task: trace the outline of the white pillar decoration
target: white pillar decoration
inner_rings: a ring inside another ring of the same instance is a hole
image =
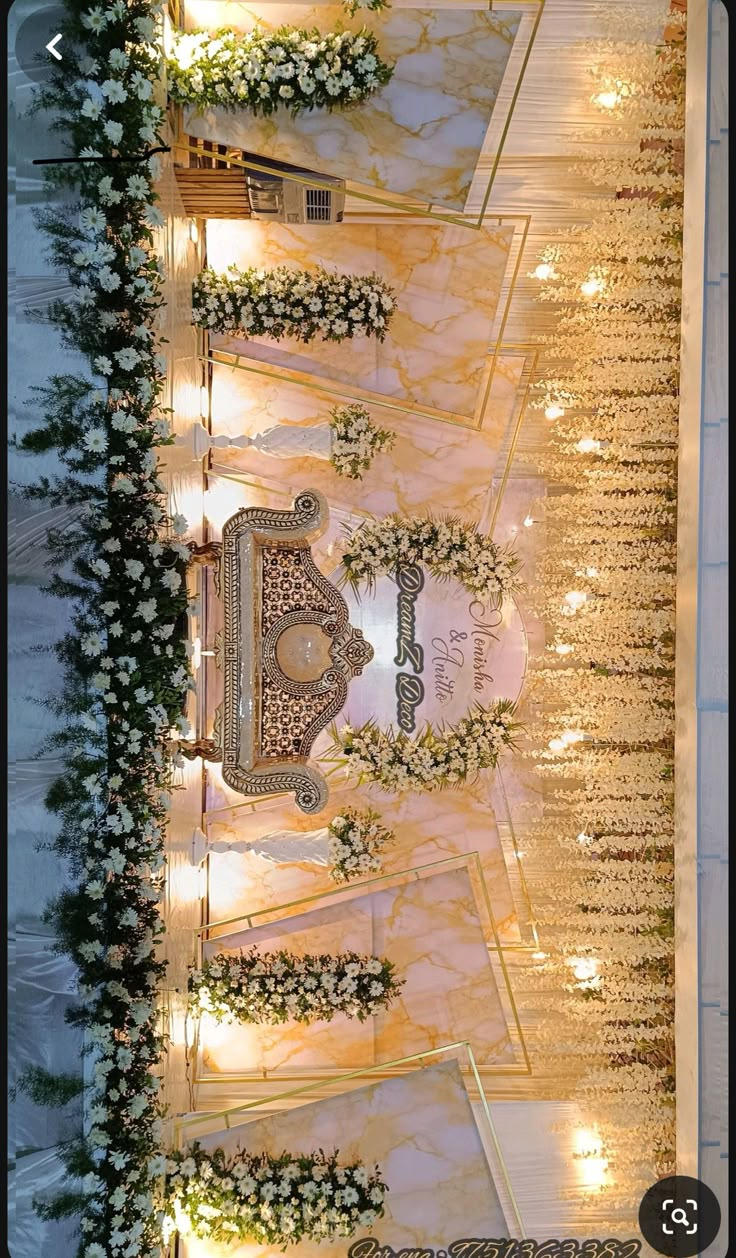
[[[200,460],[212,449],[242,449],[253,448],[272,457],[285,458],[311,457],[329,461],[331,456],[332,428],[330,423],[325,422],[316,425],[306,426],[279,424],[251,437],[244,434],[231,436],[225,434],[211,435],[201,423],[192,424],[188,438],[179,438],[180,444],[191,445],[195,459]]]
[[[242,853],[250,852],[276,864],[301,863],[309,863],[326,867],[330,862],[329,829],[325,827],[308,832],[290,831],[285,830],[272,832],[251,841],[244,840],[207,842],[207,851],[227,853],[232,852]]]

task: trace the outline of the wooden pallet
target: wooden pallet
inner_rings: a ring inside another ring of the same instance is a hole
[[[234,168],[217,168],[175,167],[175,176],[186,214],[191,217],[198,218],[242,219],[251,217],[250,203],[246,183],[245,171]]]

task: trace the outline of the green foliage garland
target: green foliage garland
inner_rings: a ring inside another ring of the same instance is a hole
[[[157,449],[171,440],[161,406],[164,364],[153,346],[157,313],[162,304],[162,269],[154,250],[153,229],[164,222],[155,202],[156,162],[96,163],[49,167],[49,187],[71,185],[78,203],[43,211],[39,220],[50,241],[50,256],[74,287],[73,299],[53,302],[47,312],[68,345],[87,357],[91,374],[54,376],[38,393],[44,421],[17,444],[29,454],[55,450],[64,473],[40,479],[25,491],[27,497],[76,508],[70,523],[48,534],[53,573],[48,589],[72,604],[72,628],[55,647],[63,673],[59,693],[47,704],[64,722],[48,743],[61,751],[66,769],[48,791],[47,806],[60,818],[55,850],[69,859],[70,881],[47,911],[60,949],[72,958],[79,972],[79,999],[68,1020],[82,1027],[93,1064],[85,1098],[89,1126],[84,1139],[61,1150],[70,1175],[80,1185],[39,1206],[46,1219],[81,1214],[80,1258],[155,1258],[161,1239],[150,1190],[148,1163],[159,1147],[162,1133],[157,1066],[163,1046],[156,1006],[157,987],[166,967],[155,955],[163,924],[159,909],[164,867],[164,834],[172,766],[166,750],[171,727],[185,728],[183,711],[190,679],[185,648],[187,548],[176,537],[187,522],[167,515],[165,494],[157,472]],[[72,155],[135,155],[159,141],[163,112],[152,100],[161,67],[155,6],[146,0],[116,0],[103,8],[67,0],[63,61],[36,97],[36,108],[51,111]],[[21,1089],[50,1103],[63,1103],[70,1086],[43,1073],[23,1079]]]

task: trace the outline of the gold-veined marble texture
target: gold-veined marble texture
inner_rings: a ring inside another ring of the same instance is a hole
[[[275,1026],[229,1024],[215,1028],[214,1043],[208,1044],[208,1026],[201,1032],[204,1072],[267,1071],[275,1086],[280,1072],[365,1068],[458,1041],[469,1041],[479,1066],[514,1060],[503,1008],[490,961],[479,907],[467,869],[459,868],[448,872],[434,873],[344,901],[314,907],[305,912],[205,942],[204,958],[220,953],[236,954],[253,946],[263,953],[285,948],[299,955],[348,951],[388,957],[405,983],[400,993],[388,1008],[363,1023],[340,1014],[331,1021],[311,1024],[287,1023]]]
[[[461,1237],[496,1237],[510,1234],[486,1154],[483,1138],[464,1084],[458,1059],[449,1058],[399,1077],[372,1083],[341,1094],[264,1117],[255,1116],[243,1125],[201,1137],[201,1143],[210,1150],[220,1146],[232,1154],[237,1148],[273,1153],[339,1149],[341,1160],[362,1160],[368,1168],[378,1164],[389,1187],[384,1216],[370,1232],[359,1232],[354,1238],[319,1244],[304,1240],[298,1247],[299,1258],[345,1258],[350,1245],[371,1234],[393,1248],[432,1249]],[[186,1235],[180,1241],[181,1258],[277,1258],[283,1250],[241,1241],[221,1246]]]
[[[328,230],[313,225],[265,224],[254,221],[207,220],[207,259],[218,273],[230,265],[268,267],[281,265],[312,270],[319,264],[331,271],[360,274],[377,273],[395,292],[396,308],[383,343],[363,335],[337,344],[318,340],[305,345],[289,337],[277,343],[265,338],[248,339],[213,333],[210,345],[283,369],[303,373],[408,404],[408,409],[417,408],[474,421],[483,397],[489,369],[488,352],[513,233],[511,226],[492,226],[473,233],[460,226],[409,220],[405,222],[343,224]]]
[[[206,830],[211,843],[250,841],[270,831],[287,830],[306,831],[326,825],[346,807],[378,810],[383,824],[395,833],[395,842],[381,855],[386,875],[477,852],[496,927],[502,939],[510,942],[518,937],[516,918],[498,830],[489,797],[489,773],[483,772],[476,783],[432,796],[407,792],[389,797],[370,785],[339,789],[330,778],[330,798],[323,812],[309,817],[299,813],[290,801],[276,798],[252,809],[236,806],[212,817]],[[214,852],[210,854],[208,903],[211,922],[255,912],[336,890],[325,867],[303,864],[273,864],[251,853],[238,852],[226,853]],[[480,904],[484,891],[477,878],[475,861],[467,865]],[[340,894],[360,894],[360,883],[348,883]],[[217,934],[227,928],[214,928]]]
[[[493,474],[497,471],[499,448],[512,420],[522,366],[522,357],[501,355],[497,359],[481,430],[475,432],[466,427],[374,402],[366,404],[374,423],[395,433],[394,447],[378,456],[359,482],[338,476],[330,464],[308,456],[279,461],[255,449],[218,449],[212,454],[218,464],[237,474],[238,470],[282,484],[286,493],[306,485],[319,489],[330,501],[331,511],[338,502],[379,516],[393,512],[409,514],[432,508],[459,513],[469,521],[477,521],[482,513]],[[214,435],[253,436],[279,423],[308,426],[326,421],[333,406],[350,403],[350,386],[337,384],[317,389],[295,382],[238,370],[221,364],[212,369],[212,428]]]
[[[205,25],[211,32],[225,25],[244,32],[259,24],[265,28],[295,25],[329,31],[339,26],[357,31],[363,24],[378,35],[381,58],[396,65],[392,81],[376,95],[353,110],[329,112],[318,110],[292,118],[286,109],[268,118],[255,118],[245,111],[230,113],[222,109],[186,110],[184,121],[187,133],[352,181],[382,195],[393,193],[435,203],[453,211],[463,211],[520,20],[520,14],[459,7],[432,9],[395,7],[378,14],[364,10],[351,20],[340,5],[312,5],[200,3],[187,8],[189,25]]]

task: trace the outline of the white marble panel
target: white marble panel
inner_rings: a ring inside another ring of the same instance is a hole
[[[495,1237],[509,1235],[509,1229],[457,1061],[451,1059],[411,1072],[407,1076],[373,1083],[345,1093],[265,1117],[256,1117],[243,1125],[201,1138],[205,1148],[222,1148],[231,1153],[240,1147],[256,1152],[307,1151],[338,1148],[345,1162],[359,1158],[368,1166],[379,1165],[388,1186],[385,1215],[370,1233],[395,1250],[435,1248],[461,1237]],[[221,1246],[186,1236],[180,1245],[181,1258],[277,1258],[282,1250],[244,1242]],[[300,1258],[345,1258],[349,1245],[369,1233],[359,1233],[350,1241],[299,1244]]]
[[[184,129],[191,134],[366,185],[373,194],[406,196],[463,211],[521,16],[512,12],[497,13],[458,6],[444,9],[392,8],[378,15],[365,10],[351,20],[339,5],[235,4],[187,5],[190,25],[205,24],[211,32],[225,25],[245,32],[258,23],[266,29],[288,24],[328,31],[339,25],[357,31],[363,24],[378,35],[383,59],[396,65],[392,80],[382,91],[358,108],[342,112],[313,111],[291,118],[287,110],[265,119],[211,108],[199,115],[187,110]]]
[[[466,869],[434,874],[336,903],[324,903],[294,916],[225,935],[205,944],[205,958],[224,952],[232,955],[254,946],[263,953],[285,948],[297,954],[349,951],[388,957],[397,967],[397,976],[405,980],[401,993],[389,1007],[364,1024],[341,1015],[328,1023],[288,1023],[277,1027],[233,1025],[202,1029],[205,1073],[263,1071],[276,1078],[279,1072],[356,1068],[397,1059],[457,1041],[469,1041],[480,1066],[513,1058],[504,1014],[491,965],[473,887]]]

